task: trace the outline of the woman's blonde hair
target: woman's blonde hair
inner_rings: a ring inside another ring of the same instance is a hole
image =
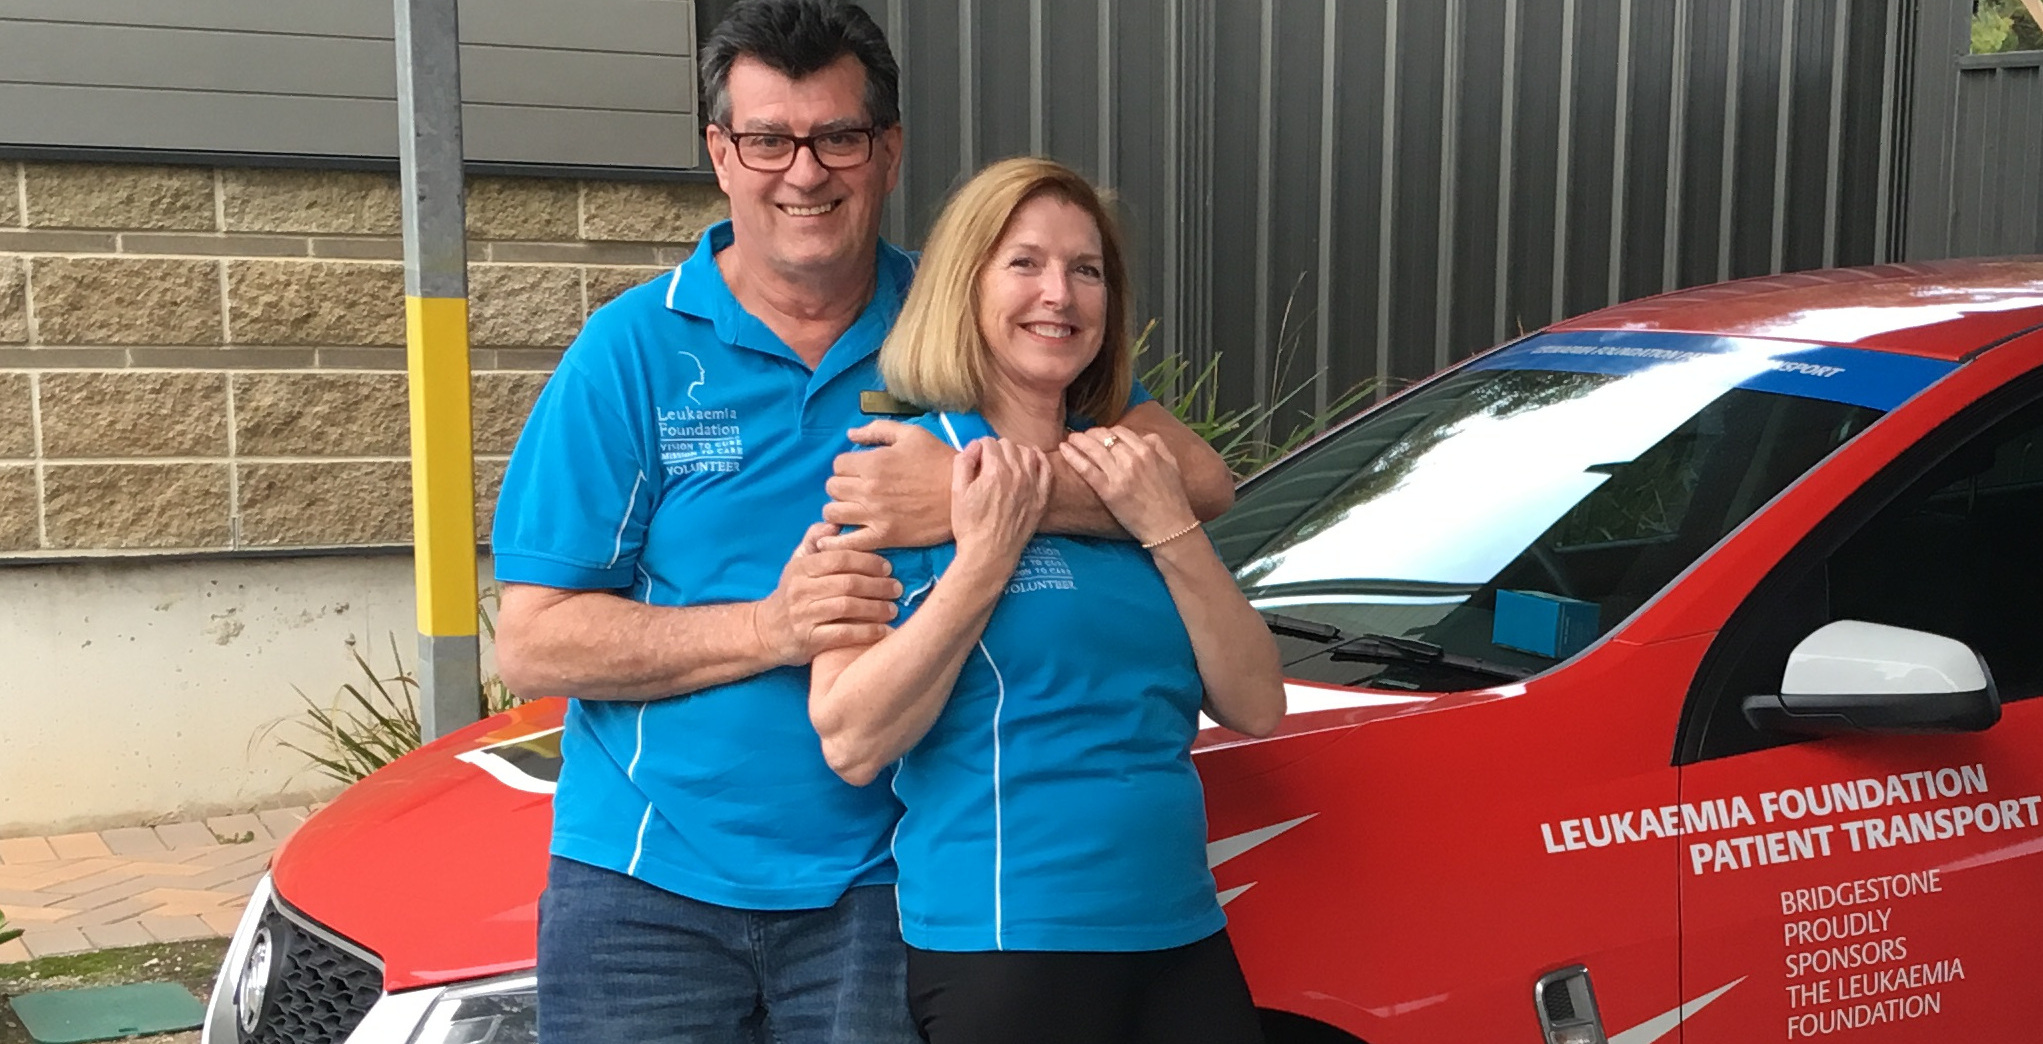
[[[1094,219],[1100,236],[1107,300],[1102,342],[1098,355],[1066,388],[1066,409],[1101,424],[1114,423],[1125,412],[1133,381],[1128,313],[1130,281],[1123,242],[1107,196],[1072,169],[1049,159],[1026,157],[994,162],[954,192],[934,225],[902,312],[879,352],[879,369],[891,394],[927,408],[964,411],[981,408],[991,352],[980,330],[978,280],[1017,210],[1037,196],[1053,196],[1085,210]]]

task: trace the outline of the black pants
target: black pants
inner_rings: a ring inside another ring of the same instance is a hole
[[[933,1044],[1261,1044],[1263,1039],[1248,988],[1225,931],[1189,945],[1166,950],[1138,952],[942,952],[909,948],[907,978],[911,1014],[923,1038]]]

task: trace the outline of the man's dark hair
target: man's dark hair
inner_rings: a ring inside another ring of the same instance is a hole
[[[740,0],[732,5],[701,48],[700,61],[705,113],[709,122],[728,127],[732,112],[727,81],[733,64],[740,56],[756,59],[788,78],[798,80],[819,72],[849,54],[865,68],[865,114],[875,127],[887,128],[899,123],[899,69],[882,31],[865,10],[846,0]]]

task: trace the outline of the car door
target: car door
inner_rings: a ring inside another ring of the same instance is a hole
[[[1785,554],[1718,632],[1690,694],[1678,755],[1684,803],[1724,801],[1732,813],[1718,829],[1685,836],[1680,874],[1682,996],[1690,1007],[1682,1039],[1698,1044],[1834,1039],[1864,1042],[2027,1039],[2043,1021],[2043,996],[2034,987],[2043,952],[2043,765],[2043,582],[2043,369],[1988,393],[1904,451]],[[1816,628],[1836,620],[1862,620],[1958,639],[1980,655],[1998,687],[2003,717],[1984,731],[1917,735],[1841,735],[1799,739],[1760,731],[1740,711],[1746,696],[1780,692],[1790,652]],[[2033,357],[2040,343],[1999,350]]]

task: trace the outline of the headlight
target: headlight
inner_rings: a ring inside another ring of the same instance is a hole
[[[532,1044],[538,1040],[536,978],[528,973],[448,989],[433,1005],[411,1039],[411,1044]]]
[[[242,967],[232,995],[237,1022],[244,1036],[253,1036],[265,1015],[265,1006],[274,984],[275,969],[273,933],[269,927],[259,927],[251,943],[248,956]]]

